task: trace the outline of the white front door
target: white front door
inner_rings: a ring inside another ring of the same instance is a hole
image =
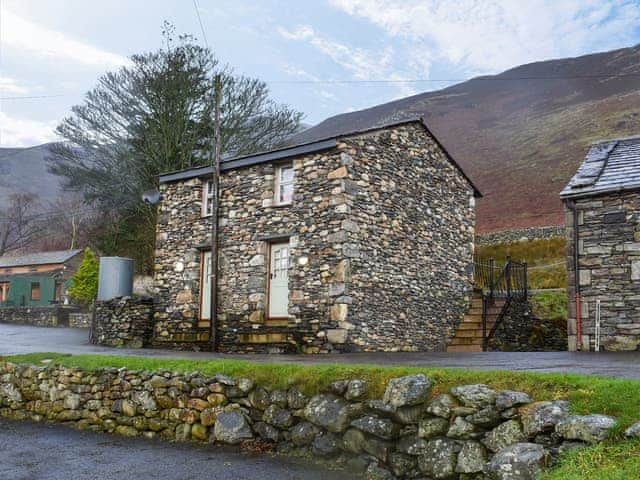
[[[207,251],[202,254],[201,273],[201,300],[200,319],[207,320],[211,318],[210,312],[211,308],[211,287],[212,283],[211,272],[211,251]]]
[[[289,258],[289,247],[288,243],[271,244],[270,257],[269,288],[269,317],[273,318],[280,317],[288,317],[289,290],[288,280]]]

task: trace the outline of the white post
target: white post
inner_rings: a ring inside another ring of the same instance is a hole
[[[601,303],[600,299],[597,299],[596,302],[595,325],[595,351],[598,352],[600,351],[600,329],[601,318],[600,313]]]

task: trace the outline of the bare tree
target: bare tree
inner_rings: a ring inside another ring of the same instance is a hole
[[[97,210],[86,203],[80,194],[72,192],[66,192],[46,208],[47,212],[44,216],[42,228],[47,234],[40,240],[39,245],[43,250],[60,249],[77,249],[90,244],[90,234],[96,223],[100,223],[101,219],[97,216]]]
[[[0,211],[0,256],[4,255],[9,252],[23,250],[29,248],[32,244],[42,233],[41,224],[41,214],[37,213],[39,206],[36,196],[29,193],[11,194],[7,207]]]

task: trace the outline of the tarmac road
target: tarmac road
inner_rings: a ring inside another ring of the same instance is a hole
[[[87,330],[66,328],[43,328],[27,326],[0,324],[0,356],[40,352],[54,352],[74,354],[121,355],[160,358],[183,358],[192,360],[235,359],[265,363],[286,363],[302,365],[317,364],[353,364],[417,366],[491,370],[504,370],[534,372],[588,374],[609,377],[640,379],[640,352],[498,352],[464,353],[423,352],[407,353],[362,353],[327,355],[269,355],[265,354],[235,355],[205,352],[194,352],[154,349],[125,349],[104,347],[90,344]]]
[[[351,474],[340,471],[330,471],[320,466],[281,456],[243,453],[236,449],[207,445],[183,444],[137,438],[129,438],[77,430],[59,425],[12,421],[0,419],[0,480],[119,480],[124,479],[147,480],[342,480],[354,478]]]

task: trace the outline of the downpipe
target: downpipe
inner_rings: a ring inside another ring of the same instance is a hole
[[[574,282],[575,298],[576,320],[576,351],[582,351],[582,330],[581,307],[581,295],[579,277],[579,243],[578,220],[578,213],[576,203],[575,201],[569,201],[568,205],[573,214],[573,242]]]

